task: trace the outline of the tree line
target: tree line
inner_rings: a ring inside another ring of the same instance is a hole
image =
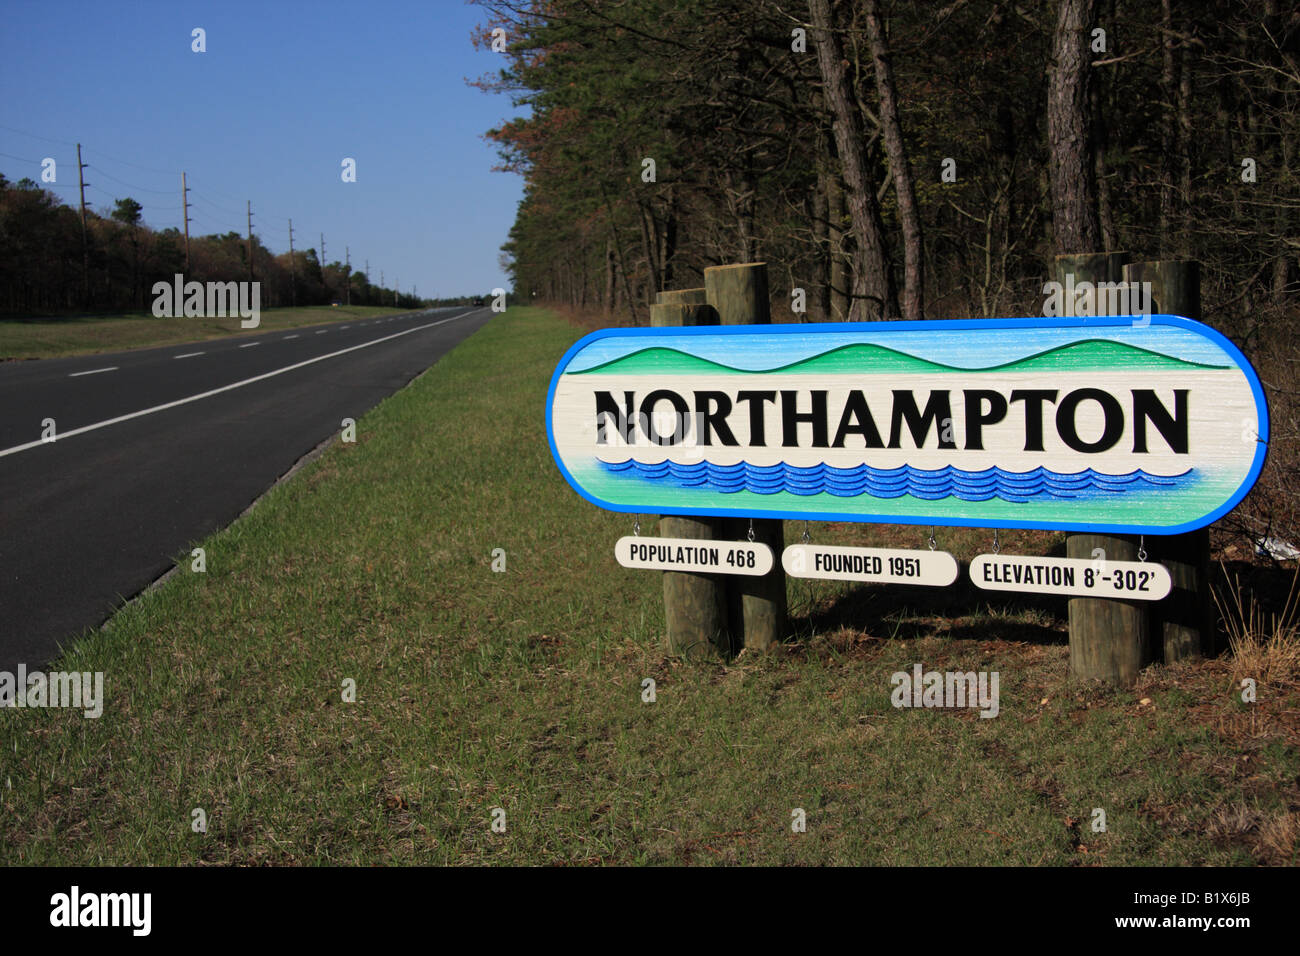
[[[1300,284],[1300,8],[1278,0],[947,0],[925,3],[867,0],[475,0],[487,16],[475,40],[501,54],[501,68],[478,84],[510,93],[529,113],[490,130],[504,169],[523,175],[525,193],[503,252],[517,298],[600,312],[617,322],[648,323],[648,304],[659,290],[700,287],[708,265],[766,260],[774,318],[780,322],[1042,315],[1048,307],[1055,255],[1124,252],[1133,260],[1199,261],[1201,317],[1240,344],[1261,375],[1272,412],[1268,464],[1250,499],[1225,520],[1257,541],[1280,531],[1300,542],[1300,363],[1295,362]]]
[[[1246,335],[1293,303],[1300,278],[1296,136],[1300,129],[1300,12],[1278,0],[1038,0],[961,0],[921,4],[858,0],[477,0],[487,15],[477,41],[502,51],[502,69],[479,84],[512,93],[531,113],[489,131],[507,169],[524,175],[525,195],[505,248],[517,296],[617,312],[644,324],[654,291],[699,285],[709,264],[767,260],[775,305],[797,305],[796,289],[805,290],[806,320],[989,316],[1042,312],[1042,285],[1056,252],[1128,250],[1135,259],[1200,259],[1206,319]]]
[[[236,232],[189,236],[189,268],[186,264],[186,239],[175,227],[155,231],[142,221],[142,205],[130,197],[116,200],[111,215],[103,216],[87,209],[84,234],[79,212],[27,177],[13,184],[0,174],[0,313],[25,316],[150,310],[154,282],[171,282],[177,273],[201,282],[259,281],[263,308],[350,302],[355,305],[384,305],[413,309],[432,304],[430,300],[374,285],[365,273],[340,262],[321,263],[314,247],[275,255],[253,234],[251,242]]]

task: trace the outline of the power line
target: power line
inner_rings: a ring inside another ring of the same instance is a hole
[[[119,179],[106,172],[103,168],[92,164],[86,164],[87,168],[94,168],[99,173],[120,184],[141,192],[162,194],[163,195],[172,195],[174,190],[156,190],[138,186]]]
[[[189,192],[197,199],[205,203],[212,208],[229,215],[237,215],[237,212],[228,209],[208,199],[192,187],[189,187]]]
[[[209,191],[218,196],[227,200],[236,202],[238,201],[236,197],[229,196],[220,192],[220,191],[213,189],[209,189]]]
[[[40,165],[42,161],[24,158],[5,153],[0,152],[0,155],[13,160],[34,165]]]
[[[115,201],[120,198],[102,187],[85,181],[84,171],[91,168],[111,181],[136,192],[169,196],[174,195],[174,191],[141,186],[116,177],[100,165],[87,164],[82,159],[81,144],[48,137],[0,124],[0,129],[31,139],[76,149],[79,178],[80,208],[83,227],[83,272],[88,283],[88,268],[84,261],[88,253],[86,229],[85,188],[90,188]],[[238,227],[206,210],[200,215],[192,212],[191,197],[225,216],[235,217],[238,213],[221,205],[187,184],[187,171],[182,170],[182,224],[187,234],[190,223],[238,234]],[[96,150],[92,150],[100,160],[163,176],[175,176],[175,170],[165,170],[133,162]],[[246,222],[250,276],[252,272],[251,200],[246,200]],[[0,157],[40,167],[44,160],[37,160],[0,152]],[[175,209],[169,205],[140,204],[140,209],[175,214]],[[275,228],[265,228],[260,235],[283,240],[287,233]],[[324,235],[322,231],[319,261],[323,268],[327,261]],[[236,198],[206,186],[204,191],[236,203]],[[40,183],[41,188],[71,188],[71,183]],[[292,253],[295,230],[290,219],[290,228],[287,234]],[[346,274],[350,274],[350,250],[345,246]],[[264,215],[276,216],[275,211],[263,210]]]
[[[162,170],[121,159],[101,151],[95,150],[98,155],[107,160],[137,169],[161,175],[174,175],[174,171]],[[79,145],[72,142],[60,140],[35,134],[0,124],[0,129],[6,130],[28,138],[70,147]]]
[[[192,214],[190,218],[191,222],[211,228],[219,232],[238,232],[238,227],[222,222],[215,220],[208,220],[205,216],[201,216]]]
[[[7,126],[0,125],[0,129],[4,129],[30,138],[55,143],[66,146],[75,146],[79,144],[53,139],[33,134]]]
[[[85,185],[87,189],[92,189],[99,192],[116,202],[118,200],[122,198],[134,198],[128,196],[124,197],[108,191],[98,186],[87,182]],[[167,206],[151,204],[148,205],[140,204],[142,209],[160,209],[169,211],[173,211],[174,207],[167,205]]]
[[[118,163],[126,166],[160,175],[174,175],[174,171],[162,170],[145,166],[128,161],[119,159],[107,154],[97,151],[97,154],[108,161]]]

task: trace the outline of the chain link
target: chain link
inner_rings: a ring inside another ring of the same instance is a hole
[[[748,540],[751,544],[755,539],[755,534],[753,522],[752,517],[749,521],[748,536]]]
[[[1144,535],[1142,535],[1139,542],[1138,557],[1140,562],[1145,562],[1147,558],[1147,553],[1144,546]]]
[[[1000,544],[999,531],[995,527],[994,531],[993,546],[993,552],[995,555],[1000,553]]]
[[[640,528],[639,513],[635,519],[633,532],[634,536],[639,536],[640,532]]]

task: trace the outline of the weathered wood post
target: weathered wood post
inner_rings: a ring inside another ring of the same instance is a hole
[[[726,578],[719,575],[664,570],[663,578],[666,631],[671,651],[690,657],[709,656],[714,649],[724,654],[729,653],[732,641],[728,624]],[[704,302],[704,289],[657,293],[658,302],[650,308],[651,326],[717,325],[717,312]],[[722,522],[721,518],[665,515],[659,518],[660,536],[708,540],[722,537]],[[666,296],[678,300],[663,302]]]
[[[1148,612],[1141,602],[1077,597],[1069,600],[1069,670],[1073,676],[1085,679],[1102,679],[1125,687],[1135,683],[1140,670],[1152,660]],[[1099,282],[1120,282],[1126,253],[1087,253],[1056,256],[1054,279],[1067,289],[1082,282]],[[1139,548],[1137,537],[1073,533],[1067,536],[1066,551],[1069,558],[1092,560],[1099,548],[1106,561],[1136,561]],[[1063,314],[1076,314],[1075,303],[1068,293],[1064,298]],[[1099,300],[1094,291],[1092,312],[1096,314]]]
[[[706,291],[703,287],[694,289],[674,290],[667,290],[656,293],[655,304],[703,305],[707,303]],[[700,324],[717,324],[716,318],[713,322]]]
[[[786,637],[788,625],[786,580],[781,558],[784,547],[784,521],[772,519],[754,519],[754,540],[771,547],[775,558],[772,571],[760,577],[733,577],[729,580],[730,606],[733,632],[743,633],[743,647],[754,650],[766,650]],[[766,267],[766,263],[746,263],[706,268],[704,272],[707,303],[717,310],[721,325],[754,324],[770,324],[771,320]],[[725,522],[727,536],[738,539],[747,538],[750,520],[732,518]]]
[[[1215,654],[1216,622],[1210,590],[1210,560],[1209,527],[1185,534],[1156,538],[1148,547],[1153,557],[1169,570],[1174,585],[1170,596],[1151,609],[1151,635],[1156,647],[1162,647],[1165,663]],[[1129,284],[1149,282],[1151,292],[1151,311],[1156,314],[1173,314],[1201,320],[1199,262],[1163,260],[1133,263],[1124,266],[1124,278]]]

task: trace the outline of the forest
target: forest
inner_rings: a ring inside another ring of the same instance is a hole
[[[84,224],[79,209],[65,204],[53,193],[28,177],[13,183],[0,174],[0,315],[29,317],[80,314],[149,311],[155,281],[171,282],[177,273],[199,282],[259,281],[262,307],[343,303],[419,308],[427,300],[374,285],[365,273],[338,261],[322,264],[314,247],[274,255],[258,238],[233,232],[185,237],[176,227],[155,231],[143,221],[141,204],[130,196],[116,199],[108,216],[87,207]]]
[[[1231,518],[1252,536],[1300,532],[1296,496],[1296,308],[1300,282],[1300,193],[1296,154],[1300,121],[1300,9],[1277,0],[960,0],[914,3],[857,0],[475,0],[486,15],[476,42],[502,54],[501,69],[476,81],[487,89],[508,91],[528,114],[489,130],[503,169],[523,176],[526,191],[504,250],[517,297],[596,316],[604,324],[648,324],[648,305],[659,290],[701,286],[704,267],[735,262],[766,261],[775,322],[990,317],[1045,314],[1057,254],[1124,252],[1132,261],[1195,260],[1199,267],[1202,318],[1243,348],[1266,384],[1274,422],[1269,465],[1248,505]]]

